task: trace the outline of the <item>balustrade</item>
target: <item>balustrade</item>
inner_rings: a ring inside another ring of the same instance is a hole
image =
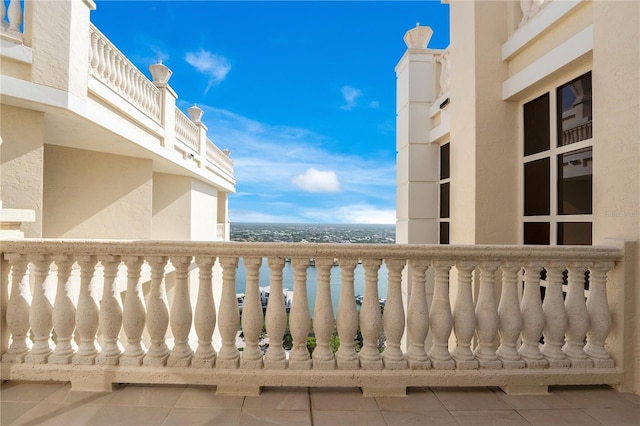
[[[161,124],[161,101],[160,90],[125,57],[95,26],[91,25],[90,30],[89,56],[88,61],[90,74],[94,76],[134,105],[157,123]]]
[[[287,372],[295,375],[301,385],[320,386],[330,380],[356,380],[364,374],[381,374],[373,387],[382,387],[386,371],[425,378],[440,374],[455,377],[493,371],[505,376],[494,376],[493,384],[506,384],[495,378],[539,371],[556,372],[568,384],[572,374],[584,380],[606,370],[607,375],[616,370],[604,343],[612,325],[607,299],[607,272],[614,268],[622,253],[612,248],[470,247],[402,246],[403,245],[47,241],[47,240],[3,241],[3,260],[12,269],[3,292],[9,295],[5,321],[12,338],[1,362],[7,366],[4,375],[21,365],[40,365],[38,372],[49,367],[54,377],[75,374],[69,364],[86,369],[110,368],[112,380],[145,382],[145,374],[154,375],[153,382],[202,380],[210,370],[213,378],[229,373],[233,383],[253,383],[254,386],[292,384],[277,375],[269,383],[262,372]],[[286,258],[291,258],[294,272],[294,299],[288,316],[283,296],[283,270]],[[266,257],[270,271],[270,294],[265,316],[258,289],[262,260]],[[307,297],[307,271],[311,260],[318,273],[313,325]],[[241,312],[235,294],[236,270],[240,258],[247,269],[245,297]],[[358,312],[354,294],[354,269],[361,263],[365,272],[364,300]],[[330,270],[340,268],[340,297],[336,318],[332,309]],[[378,271],[384,262],[389,274],[386,306],[379,305]],[[175,280],[170,301],[165,288],[165,268],[170,265]],[[431,306],[426,302],[427,271],[433,270],[434,294]],[[402,273],[409,275],[407,305],[402,303]],[[294,343],[289,353],[282,344],[288,326]],[[269,344],[264,355],[259,344],[264,324]],[[213,286],[222,286],[218,312],[215,309]],[[221,346],[215,349],[212,343],[215,326],[220,330]],[[222,281],[213,278],[212,270],[217,261],[222,269]],[[495,293],[496,272],[502,272],[501,294]],[[568,270],[568,290],[563,300],[563,271]],[[312,332],[318,345],[309,352],[307,339]],[[241,329],[245,340],[242,350],[237,347],[236,336]],[[150,267],[150,282],[144,285],[144,270]],[[362,335],[362,349],[354,341],[359,329]],[[102,292],[98,306],[94,298],[102,282]],[[119,286],[119,276],[126,277],[126,289]],[[407,332],[407,350],[400,343]],[[432,346],[426,347],[427,336],[431,336]],[[125,289],[123,306],[119,295]],[[387,342],[380,344],[383,332]]]
[[[178,109],[175,110],[175,131],[177,139],[178,139],[194,150],[195,152],[199,152],[199,130],[196,124],[195,124],[183,113]]]
[[[22,34],[21,27],[23,19],[23,12],[21,2],[20,0],[10,0],[8,9],[5,4],[5,0],[1,0],[0,3],[0,30],[6,35],[19,41],[22,41]]]

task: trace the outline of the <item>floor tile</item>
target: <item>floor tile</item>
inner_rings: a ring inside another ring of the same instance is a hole
[[[248,409],[283,410],[297,411],[302,410],[310,411],[310,407],[309,392],[307,388],[287,388],[283,389],[273,388],[264,388],[260,396],[246,397],[244,401],[243,410]]]
[[[304,426],[311,425],[311,417],[309,411],[293,411],[261,409],[244,409],[241,411],[239,424],[242,425],[252,426],[257,425],[297,425]]]
[[[65,383],[59,382],[46,382],[42,383],[34,382],[6,381],[0,387],[0,392],[2,401],[11,401],[20,402],[35,401],[33,402],[41,401],[60,389],[65,385]]]
[[[617,391],[605,386],[564,386],[562,387],[552,388],[551,392],[570,403],[575,408],[616,408],[635,407],[635,404],[626,398],[621,396]]]
[[[216,409],[241,409],[245,398],[241,396],[225,396],[215,395],[215,386],[187,386],[183,391],[173,407],[176,408],[193,408]]]
[[[458,424],[453,416],[446,410],[440,411],[424,411],[420,412],[410,411],[381,411],[382,415],[385,421],[388,426],[394,426],[398,425],[407,426],[456,426]]]
[[[611,426],[636,426],[640,425],[640,408],[635,407],[633,408],[591,408],[583,410],[585,413],[594,418],[604,425]]]
[[[528,426],[531,424],[521,416],[515,410],[471,410],[469,411],[450,411],[450,413],[460,425],[481,426],[489,425],[494,426]]]
[[[449,410],[507,410],[512,408],[509,405],[497,396],[493,391],[488,388],[434,388],[433,391],[442,404]]]
[[[21,416],[31,409],[36,406],[37,402],[15,402],[11,401],[7,402],[3,401],[1,402],[0,423],[2,425],[8,425],[14,420]]]
[[[361,412],[366,411],[373,411],[380,410],[374,398],[363,397],[361,391],[357,388],[311,388],[310,392],[312,407],[312,411],[357,411]]]
[[[436,396],[428,388],[427,391],[408,391],[406,397],[379,397],[375,398],[381,410],[390,411],[413,411],[417,412],[437,410],[447,410]]]
[[[314,426],[382,426],[386,426],[386,422],[379,411],[314,411],[312,412],[313,422]]]
[[[71,385],[67,383],[56,391],[43,400],[43,402],[50,403],[68,403],[75,404],[73,403],[96,404],[105,404],[117,395],[122,388],[109,392],[71,391]]]
[[[160,385],[128,385],[115,395],[108,401],[108,405],[117,406],[140,406],[163,407],[173,407],[176,402],[186,388],[186,386],[172,385],[168,386]]]
[[[508,404],[511,408],[516,409],[563,409],[574,408],[570,403],[556,394],[551,393],[544,395],[509,395],[500,390],[495,392],[496,396]]]
[[[81,404],[51,403],[40,403],[15,420],[11,425],[30,425],[65,426],[76,426],[93,425],[91,418],[105,406],[98,404]]]
[[[162,424],[162,426],[184,426],[207,425],[239,425],[239,421],[241,410],[237,409],[236,410],[214,409],[209,410],[201,409],[173,409]]]
[[[537,426],[554,426],[558,425],[567,426],[593,426],[600,425],[600,423],[579,409],[525,409],[523,410],[518,410],[519,414],[527,420],[530,424]]]
[[[635,405],[639,407],[640,407],[640,395],[637,395],[633,393],[621,393],[623,392],[619,393],[619,396],[631,402]]]
[[[87,425],[96,426],[133,425],[137,426],[154,425],[161,425],[168,415],[171,410],[170,408],[150,407],[139,407],[121,406],[117,407],[109,406],[102,406],[100,410],[90,419]]]

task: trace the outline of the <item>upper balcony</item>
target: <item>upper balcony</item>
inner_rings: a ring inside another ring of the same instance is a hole
[[[153,160],[153,171],[187,176],[201,180],[225,192],[234,192],[233,162],[229,157],[229,151],[219,149],[206,135],[207,129],[201,120],[203,111],[196,106],[189,108],[189,117],[176,107],[177,93],[167,84],[172,72],[162,64],[152,64],[149,68],[151,79],[138,69],[90,22],[89,13],[95,6],[92,0],[65,2],[45,1],[22,3],[18,0],[2,1],[0,10],[2,25],[0,34],[2,67],[1,86],[2,103],[15,107],[44,112],[46,144],[148,159]]]

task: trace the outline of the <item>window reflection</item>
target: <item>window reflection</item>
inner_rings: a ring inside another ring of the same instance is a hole
[[[558,146],[564,146],[584,140],[592,138],[592,91],[591,74],[590,72],[562,86],[557,89],[558,127]]]

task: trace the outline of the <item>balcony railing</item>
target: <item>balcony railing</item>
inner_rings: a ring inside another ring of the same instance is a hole
[[[21,27],[23,20],[23,12],[20,0],[9,0],[9,4],[7,8],[4,0],[0,0],[0,30],[3,36],[20,41],[23,39]]]
[[[181,141],[191,148],[196,152],[200,152],[199,141],[199,133],[198,126],[191,121],[186,115],[176,108],[175,113],[175,132],[177,139]]]
[[[2,379],[71,381],[73,386],[83,389],[83,383],[172,383],[217,384],[219,392],[256,393],[261,386],[361,386],[367,394],[404,393],[406,386],[468,385],[524,386],[528,385],[618,383],[621,377],[604,345],[612,325],[606,291],[607,273],[624,256],[620,249],[589,247],[460,246],[229,243],[18,240],[2,242],[2,287],[3,317],[9,333],[3,331]],[[284,259],[292,259],[294,300],[288,315],[282,297],[271,297],[264,312],[259,297],[259,270],[264,257],[268,263],[271,294],[282,294]],[[241,316],[236,296],[236,268],[241,257],[246,269],[246,293]],[[360,262],[365,270],[364,298],[358,312],[354,291],[354,270]],[[383,261],[388,271],[388,298],[382,311],[379,300],[377,275]],[[307,296],[307,269],[317,268],[317,289],[312,319]],[[340,269],[340,294],[337,312],[333,312],[330,288],[331,268]],[[166,299],[165,270],[170,263],[175,277],[172,300]],[[430,306],[425,290],[429,268],[433,270],[433,294]],[[258,343],[264,324],[270,344],[264,355]],[[402,273],[409,275],[409,301],[403,304]],[[293,343],[290,353],[283,348],[283,337],[289,328]],[[241,326],[246,344],[241,352],[236,344],[236,336]],[[216,326],[221,336],[221,347],[213,348],[212,339]],[[312,331],[318,345],[309,353],[307,339]],[[544,303],[541,298],[541,272],[546,271]],[[340,343],[336,353],[332,352],[334,326]],[[126,289],[119,288],[118,273],[126,273]],[[357,352],[354,339],[360,329],[363,347]],[[563,271],[568,271],[567,292],[563,295]],[[589,275],[589,291],[584,293],[585,272]],[[100,298],[96,293],[99,280],[104,281]],[[151,272],[141,280],[143,265]],[[222,270],[220,283],[216,278],[216,267]],[[379,348],[382,332],[387,342]]]

